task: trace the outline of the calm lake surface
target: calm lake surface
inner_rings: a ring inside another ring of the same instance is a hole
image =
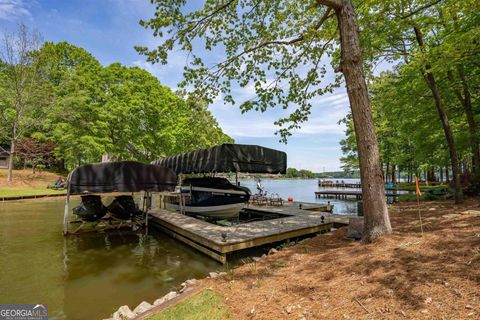
[[[48,305],[50,319],[99,319],[106,318],[120,306],[125,304],[133,308],[144,300],[150,303],[187,279],[205,277],[209,272],[223,268],[220,264],[187,246],[151,229],[147,235],[124,232],[63,237],[62,226],[64,198],[47,198],[34,200],[0,202],[0,304],[9,303],[39,303]],[[268,193],[277,193],[284,198],[291,196],[296,201],[326,203],[326,199],[315,199],[314,192],[319,190],[317,179],[310,180],[261,180]],[[336,213],[351,214],[356,212],[356,202],[332,200]],[[256,193],[255,181],[250,180],[240,182]],[[78,203],[78,199],[74,199],[72,207]]]
[[[145,300],[151,303],[187,279],[204,277],[211,271],[221,268],[220,264],[161,233],[150,232],[148,236],[121,232],[106,235],[98,234],[75,236],[64,238],[62,234],[62,221],[64,202],[63,198],[51,198],[26,201],[0,202],[0,303],[39,303],[48,305],[50,319],[99,319],[106,318],[120,306],[126,304],[133,308],[141,302]]]
[[[329,200],[334,206],[334,213],[339,214],[357,214],[357,202],[352,200],[345,201],[332,199],[316,199],[314,192],[322,190],[336,190],[336,188],[329,187],[323,188],[318,187],[318,179],[293,179],[289,180],[269,179],[262,179],[261,183],[264,187],[268,196],[272,193],[277,193],[284,199],[291,197],[295,201],[326,204]],[[240,180],[240,184],[249,188],[253,194],[257,192],[255,180]],[[342,179],[337,181],[343,181],[346,183],[358,183],[360,179]],[[361,190],[359,189],[346,189],[338,188],[338,190]],[[335,181],[338,179],[329,179]]]

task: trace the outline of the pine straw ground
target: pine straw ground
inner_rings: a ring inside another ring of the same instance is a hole
[[[473,212],[465,214],[465,210],[480,210],[480,200],[470,199],[459,207],[449,201],[421,203],[424,233],[422,237],[416,204],[408,203],[391,206],[390,211],[394,233],[368,245],[345,239],[346,228],[310,239],[253,263],[242,266],[224,278],[207,279],[204,283],[223,295],[235,318],[242,319],[480,319],[480,217]]]

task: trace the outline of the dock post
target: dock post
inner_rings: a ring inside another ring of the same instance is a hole
[[[357,207],[357,214],[358,216],[362,216],[364,215],[363,212],[363,202],[361,199],[359,202],[358,200]]]
[[[66,235],[68,232],[68,221],[69,205],[70,189],[68,185],[67,186],[67,192],[65,205],[64,212],[63,230],[63,234]]]

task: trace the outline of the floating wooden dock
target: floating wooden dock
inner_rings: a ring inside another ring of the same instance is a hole
[[[342,182],[324,181],[318,181],[318,185],[321,187],[325,187],[344,188],[361,188],[361,184],[359,183],[346,183]]]
[[[179,240],[204,253],[223,264],[227,263],[227,256],[236,251],[316,233],[347,225],[349,220],[349,216],[332,214],[327,212],[314,211],[322,206],[313,204],[292,202],[281,206],[255,206],[249,205],[248,209],[260,213],[285,215],[285,217],[267,220],[242,223],[232,226],[222,226],[192,217],[160,208],[156,208],[149,211],[149,222],[174,238]]]
[[[323,191],[319,191],[315,192],[315,197],[318,198],[327,198],[344,199],[354,198],[357,200],[362,200],[362,193],[361,191],[349,190],[325,190]],[[392,199],[394,202],[400,195],[401,194],[394,193],[385,193],[385,197],[387,197],[387,199]]]

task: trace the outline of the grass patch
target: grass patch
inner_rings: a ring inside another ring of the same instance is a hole
[[[48,189],[45,187],[23,187],[7,188],[3,187],[5,188],[0,188],[0,197],[5,197],[28,196],[35,195],[58,194],[64,194],[67,192],[64,190],[56,190]]]
[[[288,239],[288,240],[280,245],[281,248],[284,249],[294,246],[297,243],[294,241],[290,241],[290,239]]]
[[[272,269],[278,269],[283,268],[288,266],[285,262],[281,261],[275,261],[270,265]]]
[[[233,319],[233,318],[221,295],[210,289],[207,289],[195,295],[186,299],[178,304],[147,318],[147,320],[171,320],[175,319],[190,320],[222,320]]]
[[[414,191],[416,190],[416,186],[415,183],[409,184],[405,183],[401,183],[401,184],[395,187],[390,187],[386,189],[391,190],[410,191]],[[444,188],[448,188],[448,185],[444,184],[442,184],[440,185],[429,186],[421,185],[419,187],[421,191],[425,191],[433,189]]]
[[[0,169],[0,197],[32,196],[33,195],[61,194],[65,194],[67,190],[55,190],[47,189],[47,185],[55,181],[59,176],[57,173],[45,171],[38,171],[34,174],[31,170],[13,170],[13,182],[8,182],[7,179],[8,169]]]
[[[441,200],[450,198],[450,194],[444,195],[438,195],[431,193],[427,191],[420,196],[420,201],[430,201]],[[408,202],[409,201],[417,201],[417,195],[415,194],[403,194],[398,197],[398,201],[402,202],[404,201]]]

